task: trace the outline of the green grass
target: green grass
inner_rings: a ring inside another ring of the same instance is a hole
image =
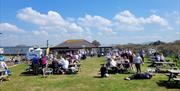
[[[167,80],[168,78],[163,74],[156,74],[152,79],[148,80],[134,80],[128,81],[124,80],[124,78],[132,74],[113,74],[109,76],[111,77],[105,78],[97,78],[94,76],[98,76],[98,73],[100,66],[101,63],[104,63],[105,58],[90,58],[82,62],[81,69],[81,70],[78,74],[72,75],[49,75],[48,78],[41,78],[41,75],[37,76],[20,76],[21,72],[25,71],[26,66],[27,65],[23,64],[11,68],[13,75],[10,77],[13,78],[9,81],[6,81],[0,84],[0,91],[179,91],[179,89],[169,89],[165,87],[158,86],[156,83],[160,80]],[[148,65],[146,62],[143,66],[143,71],[145,71]]]

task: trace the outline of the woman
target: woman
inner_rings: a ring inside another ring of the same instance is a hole
[[[47,57],[46,56],[42,56],[41,61],[42,68],[43,76],[44,78],[45,76],[45,71],[47,67]]]
[[[141,64],[143,64],[143,61],[139,54],[136,55],[138,56],[136,56],[134,61],[137,72],[137,73],[141,73]]]

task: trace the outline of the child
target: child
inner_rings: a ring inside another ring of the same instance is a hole
[[[101,69],[100,67],[101,77],[107,77],[108,76],[108,72],[106,67],[103,63]]]

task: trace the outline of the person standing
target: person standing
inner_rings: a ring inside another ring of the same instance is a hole
[[[35,55],[32,60],[33,71],[34,75],[38,75],[39,67],[40,63],[39,62],[39,57],[38,59],[37,55]]]
[[[44,54],[44,56],[42,56],[41,61],[42,69],[43,77],[45,77],[45,72],[47,68],[47,58]]]
[[[144,62],[145,52],[144,50],[141,50],[139,54],[140,54],[140,58],[141,57],[143,62]]]
[[[142,58],[141,58],[139,54],[137,54],[134,60],[135,65],[137,73],[141,73],[141,64],[143,64]]]

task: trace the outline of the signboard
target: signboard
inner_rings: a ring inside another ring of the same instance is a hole
[[[0,54],[3,54],[4,53],[4,49],[2,48],[0,48]]]

